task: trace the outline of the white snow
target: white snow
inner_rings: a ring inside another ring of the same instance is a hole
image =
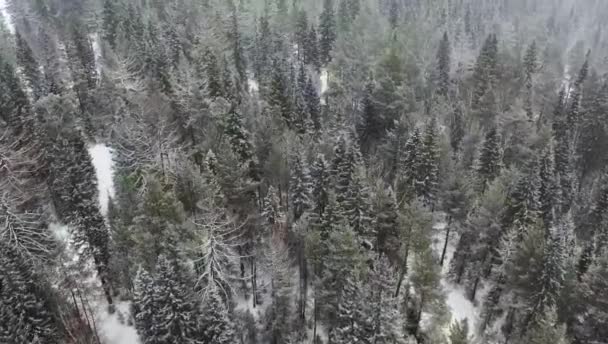
[[[101,344],[139,344],[140,340],[134,327],[127,324],[130,317],[130,303],[125,301],[114,300],[115,311],[111,314],[108,310],[108,305],[92,259],[88,258],[83,266],[84,272],[83,276],[90,276],[77,281],[86,292],[87,305],[95,320],[95,326],[101,340]],[[110,198],[114,196],[114,188],[112,176],[113,172],[113,165],[111,149],[104,144],[93,144],[88,147],[88,151],[91,157],[96,173],[99,194],[100,210],[103,215],[107,215],[108,202]],[[72,236],[67,226],[56,223],[51,223],[50,228],[56,239],[65,245],[65,255],[67,259],[62,261],[65,267],[73,266],[83,257],[79,252],[75,251],[72,242]]]
[[[6,0],[0,0],[0,13],[4,19],[4,23],[5,22],[7,27],[12,34],[15,34],[15,28],[12,17],[10,15],[7,9],[7,5]]]
[[[328,90],[328,72],[326,68],[322,68],[321,70],[320,77],[320,88],[321,104],[325,104],[325,99],[322,97],[324,93]]]
[[[466,318],[472,328],[476,328],[476,325],[479,319],[479,310],[468,298],[464,289],[460,286],[454,285],[448,282],[443,277],[442,281],[442,285],[446,293],[446,302],[452,313],[452,320],[462,321]]]
[[[101,50],[100,45],[99,34],[95,33],[94,34],[90,34],[90,39],[92,43],[92,46],[94,54],[95,63],[97,74],[100,75],[101,73]]]
[[[479,320],[480,308],[475,305],[469,298],[463,287],[452,283],[448,280],[447,275],[458,238],[457,234],[452,227],[446,251],[446,255],[442,269],[441,285],[446,294],[446,303],[452,314],[452,321],[461,321],[467,319],[471,329],[476,329]],[[444,213],[440,215],[433,226],[433,248],[439,258],[441,255],[445,241],[446,229],[448,225],[445,219]],[[478,293],[477,299],[481,300],[486,291],[481,289]]]
[[[134,327],[127,325],[126,322],[130,315],[130,303],[122,301],[115,304],[116,308],[114,313],[110,315],[105,306],[105,302],[99,305],[94,309],[96,321],[98,325],[98,329],[101,338],[104,344],[139,344],[140,342],[138,335]]]
[[[258,92],[259,90],[259,85],[257,81],[249,77],[248,82],[249,91],[253,93],[254,92]]]
[[[113,181],[113,166],[112,153],[111,149],[104,144],[96,144],[89,146],[88,150],[96,171],[99,197],[100,210],[103,216],[107,215],[109,199],[115,197],[115,191]]]
[[[328,72],[326,68],[322,68],[321,71],[320,77],[321,85],[320,93],[322,94],[326,92],[328,88]]]

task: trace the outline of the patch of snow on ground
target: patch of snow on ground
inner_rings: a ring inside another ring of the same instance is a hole
[[[107,214],[109,199],[115,197],[115,191],[113,181],[113,162],[111,149],[104,144],[96,144],[89,146],[88,150],[96,171],[99,196],[100,211],[104,216]]]
[[[458,240],[458,236],[455,228],[451,228],[450,236],[448,242],[445,259],[442,268],[442,273],[441,284],[446,294],[446,303],[452,314],[452,321],[456,320],[461,321],[467,319],[471,329],[476,329],[479,320],[480,308],[475,305],[468,297],[467,293],[462,286],[456,285],[450,282],[447,277],[451,260],[453,256],[456,246]],[[448,224],[445,220],[445,214],[439,214],[433,226],[433,249],[436,253],[440,258],[445,242],[445,235]],[[477,296],[477,300],[481,300],[486,291],[480,290]]]
[[[100,75],[101,73],[101,49],[100,45],[99,34],[90,34],[90,39],[92,43],[93,53],[94,51],[94,57],[97,74]]]
[[[446,302],[452,313],[452,320],[462,321],[466,318],[472,328],[476,328],[476,325],[479,319],[479,310],[469,299],[466,295],[466,291],[460,286],[449,283],[443,277],[442,281],[442,285],[446,293]]]
[[[105,302],[98,305],[94,310],[96,323],[98,324],[98,329],[101,338],[104,344],[139,344],[140,340],[134,327],[127,325],[127,320],[130,316],[130,302],[121,301],[115,304],[116,308],[114,313],[110,314],[105,306]]]
[[[0,0],[0,13],[4,19],[4,21],[7,27],[11,34],[15,34],[15,27],[12,18],[9,13],[7,9],[7,4],[6,0]]]
[[[248,85],[250,93],[251,92],[258,92],[259,90],[259,85],[257,81],[253,79],[249,78],[248,81]]]
[[[325,104],[325,100],[323,97],[323,93],[327,92],[327,79],[329,78],[329,74],[327,72],[327,68],[322,68],[321,71],[321,75],[319,79],[321,80],[321,90],[319,91],[319,95],[321,98],[321,104]]]

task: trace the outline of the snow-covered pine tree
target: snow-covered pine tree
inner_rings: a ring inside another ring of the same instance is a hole
[[[325,248],[324,256],[322,261],[321,290],[322,295],[318,305],[322,308],[320,313],[332,329],[335,326],[340,298],[340,293],[344,286],[347,282],[350,270],[356,270],[361,268],[364,263],[354,231],[348,225],[344,219],[340,222],[333,222],[334,229],[330,232],[327,239],[324,243]]]
[[[541,319],[536,322],[525,338],[525,342],[531,344],[568,344],[570,342],[566,333],[566,327],[558,322],[556,311],[553,307],[552,309],[547,310]]]
[[[553,145],[546,148],[541,159],[539,172],[540,184],[538,192],[539,194],[539,209],[541,213],[544,225],[549,228],[555,224],[555,219],[560,213],[561,198],[555,167]]]
[[[400,175],[399,188],[397,192],[399,199],[405,197],[410,198],[415,195],[415,187],[417,179],[417,173],[422,155],[422,148],[423,144],[421,135],[419,129],[415,128],[411,134],[404,147],[399,170],[401,171]]]
[[[449,336],[450,344],[468,344],[471,342],[471,338],[469,336],[469,328],[467,319],[466,318],[462,321],[454,321],[450,326],[450,331]]]
[[[365,300],[362,288],[362,284],[355,271],[351,269],[340,294],[340,298],[336,320],[336,324],[329,335],[330,343],[343,344],[354,343],[368,338],[371,335],[365,331],[370,327],[366,321],[368,317],[364,312]]]
[[[297,221],[305,212],[311,208],[311,182],[310,173],[307,166],[308,165],[302,153],[297,152],[291,157],[290,170],[290,178],[289,189],[290,195],[289,199],[294,221]]]
[[[207,344],[238,344],[236,331],[234,323],[231,317],[224,300],[223,300],[217,287],[210,287],[204,301],[200,325],[203,330],[202,343]]]
[[[109,44],[112,49],[116,49],[117,39],[118,33],[120,29],[121,20],[118,6],[116,2],[112,0],[104,0],[103,4],[102,13],[102,33],[103,37]]]
[[[135,328],[142,339],[143,343],[153,343],[156,337],[156,328],[152,326],[154,313],[155,315],[158,310],[158,306],[154,297],[154,288],[152,276],[144,269],[140,266],[137,272],[134,283],[134,289],[132,305],[132,312],[135,322]]]
[[[484,140],[479,152],[479,157],[477,163],[476,172],[479,180],[480,186],[482,192],[486,189],[486,185],[491,182],[500,174],[501,164],[501,157],[499,135],[496,128],[494,127],[486,132]]]
[[[398,211],[397,205],[394,193],[390,187],[377,192],[374,211],[375,215],[374,223],[376,228],[375,231],[377,235],[375,248],[382,254],[392,255],[396,253],[400,247],[399,236]]]
[[[524,109],[529,120],[533,120],[533,100],[534,80],[534,76],[538,70],[537,51],[536,43],[534,40],[528,47],[526,51],[523,59],[524,75],[524,88],[525,92],[524,99]]]
[[[425,128],[420,155],[420,160],[414,165],[417,165],[415,187],[417,196],[421,198],[424,204],[433,208],[436,200],[436,196],[439,179],[439,147],[436,118],[433,116]]]
[[[26,81],[27,86],[31,91],[33,100],[35,101],[44,95],[45,91],[43,88],[44,85],[43,80],[38,63],[30,46],[24,37],[20,33],[19,31],[16,31],[15,36],[17,61],[20,68]]]
[[[149,343],[185,343],[202,339],[205,329],[200,322],[201,318],[199,306],[191,292],[191,284],[187,282],[187,277],[182,269],[176,269],[177,261],[172,261],[161,255],[158,260],[152,282],[152,291],[151,300],[154,304],[154,311],[151,315],[151,323],[147,324],[152,330],[152,334],[148,339]]]
[[[324,154],[318,154],[314,160],[310,169],[311,183],[312,185],[311,190],[311,194],[313,202],[313,211],[316,216],[320,216],[324,213],[328,200],[330,189],[330,172]]]
[[[437,53],[437,63],[436,78],[435,85],[437,94],[446,97],[448,93],[450,85],[450,44],[447,32],[444,32],[443,36],[439,43],[439,47]]]
[[[491,34],[487,36],[482,47],[474,68],[473,80],[474,86],[472,104],[473,109],[479,109],[481,104],[481,99],[488,91],[492,89],[496,82],[497,72],[497,64],[498,46],[496,34]]]
[[[322,13],[319,18],[319,32],[320,36],[319,41],[319,56],[321,65],[326,66],[331,60],[331,54],[336,38],[336,21],[334,13],[334,4],[333,0],[324,0]]]
[[[462,108],[460,105],[456,105],[452,113],[451,119],[449,123],[450,141],[450,145],[455,156],[458,153],[461,147],[461,144],[465,134],[464,121],[464,116]]]
[[[374,104],[373,93],[375,87],[373,80],[369,80],[365,87],[362,103],[361,118],[359,125],[359,136],[361,139],[361,146],[362,152],[366,155],[373,152],[373,148],[384,134],[384,124]]]
[[[367,313],[370,321],[373,335],[371,341],[375,343],[391,343],[400,344],[404,343],[403,325],[404,321],[398,307],[398,301],[394,293],[396,282],[395,274],[386,256],[382,256],[374,261],[373,269],[370,273],[371,279],[367,289],[368,295]]]
[[[34,268],[27,259],[12,247],[0,241],[0,342],[9,343],[58,344],[62,342],[59,324],[50,304],[44,289],[48,287],[45,281],[34,272]]]

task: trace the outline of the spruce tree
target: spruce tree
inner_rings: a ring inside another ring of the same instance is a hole
[[[293,124],[292,107],[290,94],[289,81],[286,73],[284,69],[284,61],[282,61],[275,59],[272,64],[272,73],[270,80],[268,92],[265,97],[272,112],[272,114],[283,120],[288,127],[291,128]]]
[[[456,154],[460,151],[461,145],[463,139],[465,134],[464,121],[464,116],[463,111],[461,106],[457,105],[452,113],[450,124],[450,144],[453,152]]]
[[[326,66],[331,60],[331,54],[336,38],[336,21],[334,13],[334,5],[333,0],[324,0],[323,5],[323,9],[319,19],[319,32],[320,36],[319,41],[319,57],[321,65]]]
[[[450,82],[450,44],[447,32],[444,32],[443,36],[439,44],[438,52],[437,52],[436,91],[439,95],[446,97],[448,94]]]
[[[232,53],[232,57],[235,69],[238,75],[240,84],[242,85],[246,83],[247,76],[246,73],[247,69],[247,65],[245,57],[241,40],[242,40],[240,30],[237,11],[236,7],[232,5],[230,17],[230,26],[228,36],[231,46]],[[238,90],[242,87],[237,87]]]
[[[533,120],[533,108],[532,104],[533,98],[533,90],[534,82],[533,78],[537,71],[538,67],[536,42],[534,40],[528,48],[525,53],[523,62],[524,66],[524,85],[525,89],[524,102],[524,108],[529,120]]]
[[[576,294],[577,298],[575,302],[582,303],[580,313],[583,317],[580,321],[580,328],[577,329],[577,339],[590,342],[597,340],[601,341],[608,336],[608,330],[604,325],[608,319],[608,296],[606,293],[608,286],[608,254],[604,251],[591,265],[587,273],[583,276]]]
[[[439,146],[436,120],[434,116],[427,125],[425,129],[420,155],[420,159],[416,164],[417,166],[415,186],[417,196],[421,198],[426,205],[433,206],[436,199],[437,185],[439,181]]]
[[[361,138],[361,146],[362,152],[366,155],[373,151],[373,148],[384,134],[384,124],[375,106],[373,97],[374,85],[373,81],[371,80],[366,83],[362,104],[361,122],[359,126],[359,135]]]
[[[147,338],[148,342],[155,343],[183,343],[201,338],[204,329],[200,324],[200,316],[199,305],[192,296],[190,291],[191,287],[187,282],[182,271],[178,271],[175,267],[177,261],[171,261],[161,255],[156,266],[155,273],[152,284],[152,293],[151,298],[155,305],[154,313],[151,314],[151,323],[147,325],[152,327],[153,335]]]
[[[421,164],[423,145],[421,134],[419,129],[415,128],[405,144],[403,151],[402,160],[400,163],[401,176],[402,180],[399,185],[398,195],[400,200],[404,195],[411,196],[415,195],[415,189],[418,178],[419,165]]]
[[[497,63],[498,45],[496,35],[490,34],[486,39],[483,45],[480,53],[478,57],[474,68],[473,79],[474,85],[472,103],[472,107],[475,111],[480,108],[482,97],[487,94],[487,91],[493,89],[497,80]]]
[[[318,71],[321,66],[319,47],[319,40],[317,36],[317,32],[314,25],[311,24],[308,32],[306,44],[307,48],[306,49],[306,62],[313,67]]]
[[[476,171],[481,187],[482,191],[485,190],[487,183],[491,182],[499,175],[501,166],[501,158],[499,136],[496,128],[492,128],[486,132],[484,141],[480,150]]]
[[[398,308],[397,298],[394,294],[396,284],[395,275],[387,257],[381,255],[374,263],[373,269],[371,273],[371,279],[368,298],[369,302],[369,313],[373,336],[371,342],[382,343],[404,343],[403,324],[404,322]]]
[[[67,132],[60,134],[50,142],[49,150],[50,172],[49,186],[55,208],[61,220],[72,225],[75,230],[77,240],[83,248],[88,245],[109,303],[112,304],[111,291],[111,285],[108,273],[108,265],[110,256],[109,247],[109,233],[103,217],[100,212],[98,204],[96,174],[84,142],[77,132]]]
[[[119,27],[121,21],[118,13],[119,9],[115,0],[104,0],[103,4],[102,15],[102,29],[103,37],[110,45],[111,49],[116,49],[117,39]]]
[[[304,91],[303,97],[307,107],[307,111],[315,131],[319,131],[322,127],[321,118],[320,99],[314,86],[311,78],[308,77]]]
[[[221,296],[217,287],[210,287],[204,300],[204,301],[201,319],[201,328],[203,329],[202,342],[206,344],[232,344],[237,343],[237,336],[235,326],[225,303]]]
[[[559,214],[560,200],[559,187],[556,174],[555,167],[553,147],[549,146],[544,152],[541,160],[539,172],[540,183],[539,192],[540,212],[541,210],[544,225],[549,229],[554,223],[555,217]]]
[[[154,289],[153,280],[150,274],[144,269],[140,267],[135,278],[134,285],[134,289],[132,307],[132,312],[135,322],[135,328],[143,340],[143,343],[148,343],[153,342],[156,334],[156,328],[152,326],[154,313],[155,315],[158,310],[158,306],[153,297]]]
[[[299,153],[295,153],[291,160],[290,167],[290,181],[289,186],[290,196],[289,198],[294,220],[297,221],[303,214],[306,211],[311,208],[311,184],[309,171],[303,156]]]
[[[377,242],[376,246],[379,252],[390,255],[396,253],[399,247],[399,237],[398,212],[394,192],[389,188],[377,194],[378,199],[376,202],[375,217],[375,221],[377,237]]]
[[[363,293],[361,283],[358,279],[354,271],[350,270],[349,276],[346,278],[346,282],[340,294],[340,298],[336,320],[336,325],[329,335],[331,343],[340,344],[344,344],[353,343],[364,339],[366,324],[365,320],[366,316],[363,312],[364,302]]]
[[[16,31],[15,36],[17,61],[23,73],[28,87],[32,92],[32,97],[34,101],[38,100],[45,92],[44,88],[43,79],[41,74],[39,65],[28,43],[22,36],[19,31]]]
[[[34,272],[34,268],[29,261],[16,250],[0,241],[0,343],[41,343],[58,344],[62,342],[58,324],[44,289],[47,285]]]
[[[468,324],[466,317],[463,321],[457,321],[453,322],[450,326],[450,331],[449,336],[450,344],[469,344],[470,342]]]
[[[312,205],[313,221],[320,221],[320,219],[325,213],[325,209],[329,201],[330,185],[330,172],[323,154],[318,154],[314,160],[310,168],[311,182],[311,191]]]
[[[544,314],[543,318],[538,321],[530,331],[526,337],[526,343],[533,344],[567,344],[571,342],[567,339],[566,328],[563,324],[559,324],[557,319],[556,310],[554,309],[550,309]]]

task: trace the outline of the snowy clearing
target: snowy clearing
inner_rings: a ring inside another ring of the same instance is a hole
[[[113,181],[113,162],[111,149],[104,144],[96,144],[89,146],[88,150],[95,168],[97,177],[97,183],[99,194],[100,211],[105,217],[107,214],[109,200],[115,196],[115,191]]]
[[[11,33],[11,34],[15,34],[15,27],[12,18],[8,12],[7,7],[8,6],[6,0],[0,0],[0,14],[1,14],[8,29]]]
[[[472,302],[469,299],[466,292],[462,286],[455,285],[448,280],[447,274],[449,271],[450,262],[454,253],[457,241],[457,234],[452,227],[447,245],[445,259],[442,268],[441,275],[442,273],[441,285],[446,294],[446,302],[452,314],[452,321],[468,319],[470,328],[475,329],[478,322],[480,309]],[[440,214],[433,226],[433,248],[439,258],[440,257],[445,243],[445,237],[448,224],[445,220],[445,214]]]

